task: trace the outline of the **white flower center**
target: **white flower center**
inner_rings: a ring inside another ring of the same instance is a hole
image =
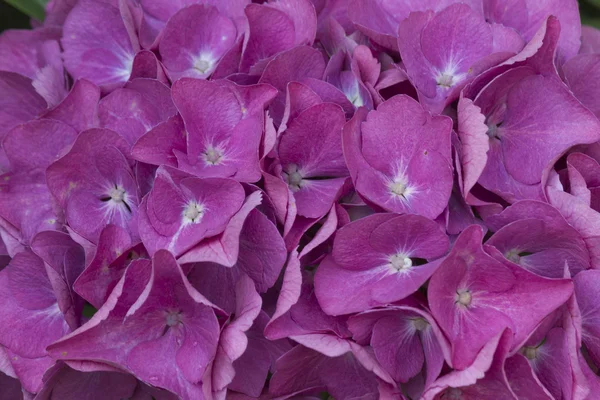
[[[223,152],[211,146],[209,146],[203,154],[203,157],[206,163],[210,165],[215,165],[219,164],[222,160],[223,156]]]
[[[406,191],[406,186],[403,182],[397,181],[396,182],[392,182],[389,186],[390,191],[394,194],[398,196],[403,196]]]
[[[185,222],[190,223],[198,223],[201,219],[203,215],[204,211],[204,207],[196,202],[190,202],[186,207],[183,214]]]
[[[205,73],[210,67],[210,63],[205,60],[200,60],[196,62],[194,67],[202,73]]]
[[[486,133],[489,138],[491,139],[495,138],[499,138],[498,133],[498,125],[491,123],[488,124],[488,129]]]
[[[351,103],[357,108],[358,108],[364,105],[363,99],[362,98],[359,93],[358,93],[353,96],[346,96]]]
[[[169,312],[166,316],[166,322],[167,326],[172,327],[180,323],[181,322],[180,313],[176,312]]]
[[[521,258],[519,254],[519,251],[515,249],[513,249],[506,253],[505,258],[506,256],[506,259],[514,263],[519,264]]]
[[[197,58],[194,64],[193,68],[199,72],[201,74],[205,74],[209,72],[213,67],[214,62],[211,56],[206,54],[204,54]]]
[[[412,267],[412,260],[408,257],[402,254],[394,254],[390,259],[390,263],[393,267],[395,269],[398,271],[403,271],[408,269]]]
[[[437,85],[440,86],[448,88],[452,87],[455,84],[453,75],[446,73],[441,73],[437,78]]]
[[[109,194],[110,198],[115,202],[123,202],[125,198],[125,191],[122,187],[118,186],[113,188],[112,188]]]
[[[523,355],[529,360],[534,360],[538,357],[539,351],[539,346],[525,346],[521,348],[519,352]]]
[[[448,388],[444,394],[445,395],[444,399],[453,400],[461,400],[463,399],[462,392],[460,389],[456,388]]]
[[[472,296],[469,290],[461,290],[463,291],[458,291],[455,297],[455,301],[461,305],[465,307],[469,306],[471,304],[472,300]]]
[[[414,328],[418,331],[423,331],[427,329],[429,325],[428,321],[423,318],[419,317],[418,318],[414,318],[412,321]]]
[[[305,183],[303,177],[298,169],[298,166],[294,164],[290,164],[285,168],[285,172],[283,174],[285,180],[291,190],[295,192],[299,190],[303,187]]]

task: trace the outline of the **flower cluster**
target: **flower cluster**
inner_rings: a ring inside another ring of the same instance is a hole
[[[600,392],[600,31],[581,26],[577,1],[568,0],[52,0],[45,21],[31,30],[3,32],[0,42],[0,399],[107,399],[361,399],[596,400]]]

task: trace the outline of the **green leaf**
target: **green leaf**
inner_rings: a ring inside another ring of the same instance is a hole
[[[587,0],[587,4],[588,3],[597,7],[600,7],[600,0]]]
[[[90,304],[86,302],[84,305],[82,312],[83,316],[90,318],[97,312],[97,309]]]
[[[600,19],[598,18],[586,18],[582,16],[582,22],[585,26],[586,25],[592,26],[596,28],[600,28]]]
[[[9,4],[20,11],[29,16],[40,21],[44,21],[45,11],[45,6],[48,0],[4,0]]]

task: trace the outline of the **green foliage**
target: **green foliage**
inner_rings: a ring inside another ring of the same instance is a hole
[[[582,22],[587,25],[593,26],[600,29],[600,0],[580,0],[580,11]]]
[[[45,6],[48,0],[4,0],[9,4],[23,13],[30,17],[38,20],[43,22],[44,16]]]
[[[94,317],[93,316],[97,311],[97,309],[90,304],[86,302],[83,308],[82,315],[88,318]]]

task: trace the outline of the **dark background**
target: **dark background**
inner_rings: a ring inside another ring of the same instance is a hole
[[[6,2],[6,0],[0,0],[0,31],[16,28],[29,28],[29,17]],[[600,28],[600,0],[579,0],[582,19],[584,23]],[[26,2],[29,0],[12,0],[15,4]]]
[[[7,29],[18,28],[29,28],[29,17],[11,6],[4,1],[0,0],[0,32]]]

